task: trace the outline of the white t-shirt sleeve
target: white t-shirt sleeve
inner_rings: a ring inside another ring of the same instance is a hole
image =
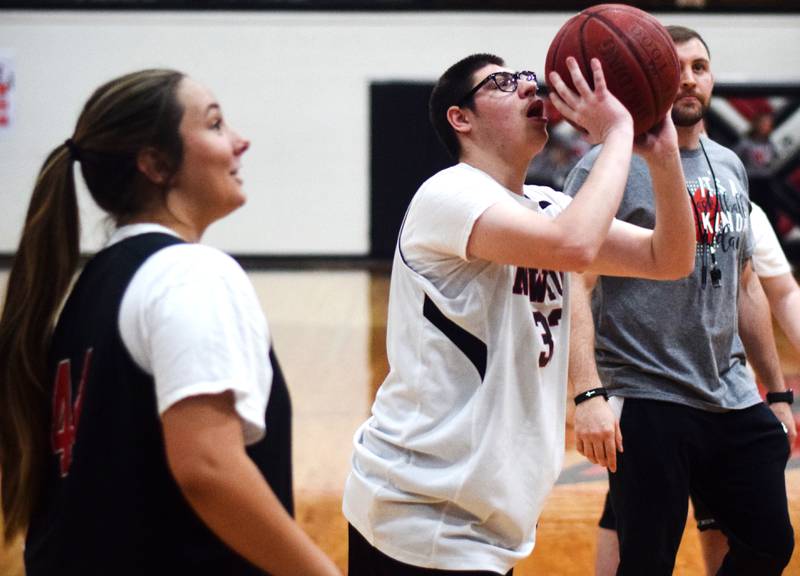
[[[791,272],[791,267],[783,251],[776,234],[763,210],[753,202],[750,217],[752,234],[754,246],[752,257],[753,270],[760,277],[773,277]]]
[[[250,444],[263,437],[265,430],[264,416],[272,380],[272,368],[269,361],[269,334],[267,324],[254,290],[245,273],[233,259],[216,249],[195,244],[183,244],[162,249],[149,258],[135,274],[123,298],[119,320],[123,342],[136,363],[155,380],[158,408],[160,415],[180,400],[197,395],[233,392],[236,412],[241,419],[245,441]]]
[[[483,173],[463,164],[441,173],[427,181],[415,195],[403,226],[401,244],[404,256],[411,260],[435,255],[445,257],[454,256],[467,261],[467,247],[475,222],[490,207],[500,201],[513,201],[506,190]]]

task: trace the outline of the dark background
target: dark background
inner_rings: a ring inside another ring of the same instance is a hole
[[[0,0],[0,8],[33,9],[175,9],[201,10],[205,9],[244,10],[346,10],[371,11],[389,10],[418,11],[433,10],[437,11],[464,10],[475,11],[577,11],[598,3],[597,1],[555,0]],[[639,0],[635,2],[624,2],[646,10],[663,12],[700,10],[707,12],[800,12],[800,3],[796,0]]]
[[[391,259],[394,250],[398,231],[410,199],[419,186],[434,173],[454,163],[437,137],[427,118],[427,103],[433,83],[382,82],[372,84],[370,90],[371,159],[370,164],[370,242],[372,258]],[[796,150],[774,169],[766,188],[751,186],[751,197],[762,206],[776,229],[788,256],[794,262],[800,261],[800,242],[785,237],[791,224],[800,224],[800,150]],[[775,126],[800,113],[800,86],[783,84],[731,84],[717,83],[714,89],[715,99],[765,101],[775,97],[782,97],[786,101],[775,115]],[[733,149],[740,139],[738,133],[724,118],[716,114],[712,107],[706,120],[709,137]],[[534,182],[560,188],[559,183],[544,180]]]

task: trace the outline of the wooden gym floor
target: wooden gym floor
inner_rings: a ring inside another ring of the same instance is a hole
[[[344,571],[346,566],[346,523],[341,513],[341,493],[349,468],[352,433],[367,416],[374,395],[386,372],[385,337],[388,273],[359,270],[269,272],[250,272],[270,324],[277,352],[291,392],[294,411],[294,456],[297,520]],[[571,428],[567,433],[567,451],[564,470],[541,516],[536,548],[531,556],[515,567],[515,576],[584,576],[593,574],[594,536],[607,485],[605,471],[589,463],[575,451]],[[678,556],[675,575],[701,576],[703,572],[696,529],[690,520]],[[792,519],[796,534],[800,534],[800,449],[796,446],[786,474]],[[777,330],[779,349],[785,374],[800,387],[800,358]],[[0,576],[22,576],[20,541],[0,552]],[[800,574],[800,552],[796,552],[785,574]],[[5,283],[5,272],[0,271],[0,287]],[[800,547],[800,536],[796,536],[796,549]]]

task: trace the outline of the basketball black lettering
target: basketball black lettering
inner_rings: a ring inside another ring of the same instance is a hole
[[[567,21],[558,32],[549,47],[545,67],[546,75],[556,70],[570,88],[574,89],[566,64],[566,58],[571,55],[575,58],[589,84],[594,85],[590,65],[591,58],[598,58],[602,64],[608,89],[627,107],[633,117],[635,134],[643,134],[663,119],[673,102],[679,86],[680,72],[676,51],[668,32],[655,17],[637,8],[620,4],[600,4],[584,10]]]

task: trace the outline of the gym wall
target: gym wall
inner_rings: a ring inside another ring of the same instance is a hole
[[[556,31],[572,13],[404,12],[354,12],[28,11],[0,10],[0,58],[13,72],[13,124],[0,130],[0,255],[15,251],[33,182],[47,153],[71,134],[80,108],[95,87],[112,77],[138,68],[162,66],[180,69],[209,86],[218,97],[230,124],[253,142],[242,171],[249,200],[244,208],[210,228],[203,241],[238,255],[262,257],[365,257],[371,254],[372,197],[386,199],[417,180],[370,178],[376,161],[391,164],[391,154],[414,153],[423,172],[437,166],[420,164],[427,157],[416,135],[428,127],[408,125],[403,109],[410,102],[425,102],[418,89],[399,104],[386,94],[393,84],[412,86],[432,82],[447,66],[468,53],[486,50],[503,56],[512,67],[542,70],[547,48]],[[800,82],[800,14],[684,14],[672,12],[658,15],[665,24],[683,24],[698,29],[709,43],[718,82]],[[102,244],[107,226],[85,194],[82,200],[84,251],[89,253]],[[375,159],[372,152],[376,140],[391,142],[390,155]],[[372,116],[379,101],[381,121]]]

